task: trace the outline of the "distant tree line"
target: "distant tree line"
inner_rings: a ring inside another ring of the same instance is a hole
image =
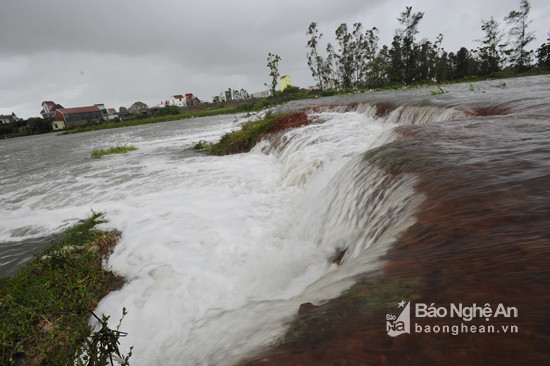
[[[53,118],[48,119],[44,119],[40,117],[32,117],[25,120],[21,119],[11,123],[7,124],[0,124],[0,138],[12,137],[25,136],[35,134],[47,133],[52,131],[52,127],[51,123],[53,120]]]
[[[391,45],[378,47],[379,33],[378,28],[365,29],[359,21],[350,27],[343,22],[335,31],[335,46],[329,42],[324,52],[320,44],[323,34],[319,31],[315,22],[310,24],[306,34],[309,38],[307,42],[307,62],[313,77],[322,89],[335,88],[376,88],[396,84],[410,84],[428,82],[443,82],[463,79],[474,76],[479,77],[499,76],[498,73],[504,71],[514,73],[527,71],[533,68],[550,68],[550,32],[546,42],[533,52],[526,47],[535,40],[534,33],[528,31],[531,20],[529,20],[530,5],[528,0],[521,0],[519,10],[512,10],[504,19],[508,28],[502,30],[499,22],[492,17],[488,20],[482,20],[481,27],[484,37],[476,41],[479,45],[477,49],[469,50],[465,47],[460,48],[456,53],[447,51],[442,48],[443,35],[441,33],[433,42],[426,39],[418,40],[418,26],[424,16],[423,12],[413,12],[411,7],[407,7],[398,17],[399,27],[395,32]]]

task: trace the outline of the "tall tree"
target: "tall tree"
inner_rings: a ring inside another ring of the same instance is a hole
[[[312,37],[308,40],[307,47],[310,50],[307,54],[307,59],[308,65],[312,73],[313,78],[318,80],[319,85],[322,91],[324,84],[326,70],[325,63],[322,56],[318,53],[319,42],[323,35],[323,34],[318,31],[317,27],[317,23],[312,22],[309,27],[306,35]]]
[[[521,0],[520,9],[511,11],[504,19],[510,26],[509,33],[512,43],[513,48],[510,51],[512,64],[520,70],[522,70],[530,66],[532,61],[532,51],[528,51],[525,49],[527,45],[535,39],[534,33],[527,31],[528,26],[532,21],[528,20],[528,15],[530,11],[530,5],[528,0]]]
[[[268,62],[267,67],[268,67],[270,71],[269,75],[271,78],[271,83],[270,85],[266,83],[265,85],[271,88],[272,94],[273,95],[275,95],[275,89],[277,85],[278,79],[280,75],[279,73],[278,66],[279,61],[281,61],[281,57],[275,54],[269,53],[267,59]]]
[[[374,27],[366,31],[364,37],[364,49],[365,47],[364,55],[366,64],[365,77],[365,85],[372,84],[372,78],[378,78],[379,69],[379,65],[375,64],[378,61],[376,60],[378,49],[378,43],[379,39],[378,35],[379,31],[376,27]]]
[[[499,24],[492,16],[489,21],[482,21],[482,25],[481,27],[485,34],[484,38],[477,41],[481,44],[478,50],[478,56],[480,60],[480,71],[481,75],[488,75],[491,73],[496,72],[501,70],[502,63],[504,62],[504,49],[506,45],[502,43],[503,36],[499,28]]]
[[[363,27],[360,22],[353,24],[353,29],[351,36],[350,48],[353,68],[352,79],[352,85],[357,88],[364,86],[364,80],[366,76],[368,60],[367,59],[367,46],[365,34],[363,34]]]
[[[409,83],[417,79],[417,58],[419,51],[419,47],[415,41],[416,34],[418,34],[418,27],[420,20],[423,18],[424,14],[423,12],[412,13],[412,7],[406,7],[405,11],[401,13],[398,19],[403,28],[397,29],[392,44],[392,68],[402,67],[401,78],[400,82]],[[394,69],[392,73],[394,76],[400,72]],[[395,58],[401,57],[400,61]]]
[[[549,68],[550,66],[550,32],[548,32],[548,35],[547,42],[542,45],[537,50],[538,67],[545,67]]]
[[[368,85],[371,87],[380,87],[385,85],[390,82],[389,77],[389,73],[391,61],[391,58],[388,47],[385,44],[380,50],[373,60],[370,65],[369,72]]]
[[[324,81],[328,88],[337,88],[339,87],[337,79],[338,69],[337,61],[337,57],[333,47],[331,43],[328,43],[326,50],[327,54],[326,60],[324,64]],[[333,83],[334,80],[336,80],[336,83]]]
[[[354,60],[352,48],[352,35],[348,31],[347,24],[343,23],[336,29],[336,39],[339,45],[339,49],[336,58],[338,66],[338,73],[344,88],[351,88],[354,70]]]
[[[460,79],[471,75],[470,70],[470,62],[471,56],[467,48],[463,47],[456,53],[455,78]]]
[[[430,79],[434,79],[439,82],[450,80],[450,75],[448,55],[446,51],[441,46],[443,39],[443,34],[439,34],[434,43],[430,54],[431,58],[430,68],[431,67]]]
[[[399,23],[405,27],[399,31],[401,31],[402,46],[402,50],[405,68],[404,73],[404,80],[407,84],[417,79],[417,64],[418,46],[415,41],[415,37],[418,32],[418,25],[424,14],[423,12],[412,13],[412,7],[406,7],[406,11],[402,12],[400,18],[398,18]]]
[[[389,61],[389,76],[390,82],[399,83],[404,83],[404,67],[403,54],[401,44],[401,40],[398,35],[394,35],[390,50],[388,52],[390,60]]]

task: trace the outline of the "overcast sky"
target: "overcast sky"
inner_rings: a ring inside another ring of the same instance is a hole
[[[306,62],[306,31],[312,21],[316,22],[326,41],[333,41],[335,31],[339,24],[361,22],[365,28],[377,27],[380,31],[380,45],[389,44],[398,25],[397,19],[406,6],[425,13],[419,27],[419,37],[433,41],[440,32],[444,35],[443,47],[449,52],[456,52],[460,47],[477,48],[475,40],[482,37],[481,20],[488,20],[492,16],[504,25],[503,17],[511,10],[519,9],[520,0],[304,0],[211,0],[207,1],[169,0],[0,0],[0,114],[16,113],[21,118],[39,116],[42,101],[51,100],[68,108],[103,103],[108,107],[129,106],[138,100],[153,106],[175,94],[193,93],[201,99],[209,101],[222,90],[244,88],[250,93],[265,90],[269,79],[266,57],[269,52],[278,54],[283,60],[278,64],[281,75],[290,74],[292,84],[303,87],[315,84]],[[531,0],[530,29],[537,37],[530,48],[537,48],[545,42],[550,28],[550,0]]]

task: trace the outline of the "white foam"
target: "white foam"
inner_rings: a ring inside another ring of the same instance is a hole
[[[1,213],[6,214],[0,236],[12,239],[13,232],[34,224],[37,232],[55,231],[59,226],[87,216],[91,209],[107,212],[108,226],[120,229],[124,235],[106,265],[129,281],[121,290],[110,294],[99,305],[96,312],[110,315],[114,325],[120,317],[123,306],[129,311],[120,329],[129,333],[120,346],[123,353],[134,345],[133,365],[185,363],[201,365],[230,363],[282,335],[286,322],[297,310],[300,302],[325,300],[350,285],[354,275],[369,268],[376,268],[374,256],[368,259],[359,255],[349,260],[345,270],[328,262],[340,242],[321,242],[313,229],[319,224],[321,197],[345,165],[356,156],[388,139],[384,132],[394,127],[363,113],[343,113],[325,112],[318,117],[326,122],[284,132],[285,143],[274,149],[264,142],[249,153],[223,157],[206,156],[185,152],[185,148],[200,140],[214,140],[243,122],[232,117],[219,117],[210,125],[197,121],[185,127],[178,122],[71,137],[67,153],[73,160],[36,172],[46,178],[24,184],[10,193],[17,198],[2,196],[8,203]],[[121,141],[139,147],[135,152],[93,160],[88,157],[92,148],[110,146]]]

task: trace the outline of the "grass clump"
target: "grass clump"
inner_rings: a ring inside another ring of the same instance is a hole
[[[247,152],[258,142],[262,135],[270,131],[271,128],[275,125],[275,121],[282,116],[274,115],[268,113],[263,119],[249,122],[243,125],[240,130],[225,134],[218,143],[210,146],[205,146],[207,153],[214,155],[225,155],[242,152]]]
[[[106,150],[104,149],[94,149],[92,152],[91,157],[94,158],[99,158],[105,155],[117,154],[121,154],[137,150],[137,148],[133,146],[123,145],[125,146],[114,146]]]
[[[247,152],[268,133],[272,133],[309,124],[312,123],[305,112],[294,112],[289,114],[279,115],[274,115],[268,112],[263,119],[253,121],[243,124],[240,130],[235,131],[225,134],[218,143],[213,144],[202,141],[191,148],[194,150],[202,150],[211,155],[224,155]]]
[[[95,342],[91,349],[86,347],[86,342],[94,333],[88,323],[90,312],[107,293],[122,286],[123,282],[122,278],[103,268],[102,257],[110,252],[118,240],[119,232],[107,232],[94,228],[98,224],[104,222],[102,213],[94,213],[88,218],[81,221],[64,232],[60,240],[22,269],[14,277],[0,278],[0,365],[29,364],[62,365],[71,365],[82,358],[86,358],[83,352],[98,354],[101,343]],[[115,333],[115,339],[111,338],[111,342],[118,342],[119,333]]]

